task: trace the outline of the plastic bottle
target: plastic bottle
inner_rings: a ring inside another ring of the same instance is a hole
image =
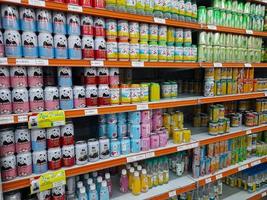
[[[126,169],[123,169],[121,174],[120,181],[120,191],[123,193],[127,193],[128,191],[128,185],[129,185],[127,173]]]
[[[129,189],[132,190],[132,186],[134,173],[134,168],[132,167],[131,166],[129,176],[128,178],[129,182],[128,180],[129,185]]]
[[[93,183],[92,185],[91,183],[89,196],[88,200],[98,200],[98,194],[96,190],[96,185]]]
[[[90,189],[90,187],[93,183],[93,179],[92,178],[88,178],[87,181],[86,186],[86,190],[89,195]]]
[[[99,200],[109,200],[109,192],[107,184],[107,181],[105,180],[103,181],[102,181],[100,190],[99,195]]]
[[[148,182],[147,173],[146,169],[142,169],[141,176],[141,191],[143,192],[147,192],[148,190]]]
[[[137,171],[138,171],[140,175],[142,171],[142,166],[140,165],[137,166]]]
[[[163,9],[163,1],[159,0],[155,0],[154,3],[154,12],[153,13],[154,17],[164,18],[163,17],[163,11],[162,13]]]
[[[81,187],[79,190],[79,193],[78,200],[88,200],[88,197],[87,196],[85,187]]]
[[[141,183],[139,175],[139,172],[135,171],[134,174],[132,182],[132,194],[137,195],[139,195],[141,192]]]
[[[110,177],[110,173],[106,173],[105,176],[105,180],[107,183],[109,193],[109,197],[113,196],[112,195],[112,182]]]
[[[84,187],[83,186],[83,182],[82,181],[78,181],[76,187],[76,192],[77,196],[79,196],[80,188]]]
[[[154,0],[145,0],[145,14],[149,16],[152,16],[153,15],[154,5]]]
[[[92,174],[94,184],[95,183],[96,183],[98,175],[98,172],[93,172]]]
[[[87,181],[89,177],[89,174],[84,174],[83,177],[83,185],[86,186],[87,185]]]
[[[126,0],[126,8],[128,13],[136,14],[136,0]]]
[[[96,185],[96,189],[99,194],[101,186],[103,180],[101,176],[98,176],[97,179]]]

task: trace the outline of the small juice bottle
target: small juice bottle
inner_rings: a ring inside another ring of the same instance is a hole
[[[129,184],[129,189],[132,190],[132,186],[134,173],[134,168],[132,167],[131,166],[128,179],[129,181],[128,180]]]
[[[141,192],[141,183],[139,175],[139,172],[135,171],[134,174],[132,182],[132,194],[135,195],[139,195]]]
[[[148,180],[147,173],[146,169],[142,169],[141,178],[141,191],[143,192],[147,192],[148,190]]]
[[[151,188],[153,187],[153,182],[152,175],[150,174],[147,175],[148,181],[148,187]]]
[[[128,191],[128,186],[129,186],[127,173],[126,169],[123,169],[121,174],[120,181],[120,191],[123,193],[127,193]]]

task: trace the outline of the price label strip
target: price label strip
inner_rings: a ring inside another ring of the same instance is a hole
[[[217,26],[213,25],[207,25],[207,28],[210,30],[217,30]]]
[[[248,168],[249,167],[247,163],[246,165],[244,165],[238,168],[238,171],[242,171]]]
[[[154,21],[155,23],[166,24],[166,20],[162,18],[160,18],[154,17]]]
[[[87,116],[97,115],[98,114],[98,110],[96,109],[88,109],[84,110],[84,115]]]
[[[8,124],[13,123],[14,123],[14,117],[12,116],[1,116],[0,119],[0,125]]]
[[[34,128],[47,128],[52,127],[65,125],[65,112],[62,110],[57,110],[53,111],[49,111],[41,112],[34,116],[30,116],[29,118],[28,125],[29,129]]]
[[[258,160],[251,163],[251,165],[252,167],[256,165],[261,164],[261,160]]]
[[[103,67],[104,65],[104,61],[91,61],[91,66],[96,67]]]
[[[197,142],[193,143],[185,145],[179,146],[177,147],[177,151],[182,151],[190,149],[195,148],[199,146],[199,144],[200,143]]]
[[[7,65],[8,63],[8,62],[7,58],[0,58],[0,65]]]
[[[137,161],[146,159],[146,154],[139,154],[141,155],[131,156],[127,157],[127,163],[136,162]]]
[[[83,12],[83,10],[82,6],[80,6],[72,5],[68,4],[68,10],[70,11],[79,12]]]
[[[206,185],[207,184],[211,182],[212,181],[211,177],[206,179],[205,180]]]
[[[222,63],[214,63],[214,65],[213,63],[214,67],[222,67],[223,66]]]
[[[36,6],[45,7],[46,3],[45,5],[45,1],[37,0],[29,0],[29,4],[32,5]]]
[[[36,65],[36,63],[35,59],[16,59],[16,65]]]
[[[218,174],[217,176],[216,174],[216,180],[217,180],[222,178],[222,174]]]
[[[136,107],[137,110],[148,110],[149,108],[148,104],[137,104]]]
[[[175,190],[174,191],[170,191],[169,194],[168,192],[169,198],[174,197],[177,195]]]
[[[130,64],[132,64],[132,67],[144,67],[144,62],[138,62],[134,61]]]

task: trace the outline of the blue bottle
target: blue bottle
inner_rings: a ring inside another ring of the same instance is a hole
[[[99,195],[99,200],[109,200],[109,191],[107,186],[107,182],[105,180],[103,181],[102,182]]]
[[[81,187],[79,193],[78,200],[88,200],[87,194],[85,188],[86,187]]]
[[[98,194],[96,190],[96,185],[94,184],[93,183],[90,187],[90,191],[88,200],[98,200],[99,198],[98,199]]]
[[[97,192],[99,193],[101,188],[102,182],[103,180],[101,176],[99,176],[97,177],[96,188]]]

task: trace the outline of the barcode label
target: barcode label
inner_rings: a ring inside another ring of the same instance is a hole
[[[98,110],[96,109],[88,109],[84,110],[84,115],[86,116],[97,115],[98,114]]]
[[[217,26],[213,25],[207,25],[207,28],[210,30],[217,30]]]
[[[218,174],[217,176],[216,174],[216,180],[217,180],[222,178],[222,174]]]
[[[214,67],[222,67],[223,66],[222,63],[214,63],[214,65],[213,63]]]
[[[137,104],[136,107],[137,110],[148,110],[149,109],[148,104]]]
[[[154,17],[154,21],[155,23],[166,24],[166,20],[162,18],[160,18]]]
[[[45,7],[45,1],[37,0],[30,0],[28,1],[30,5],[38,6],[43,7]]]
[[[169,194],[170,199],[171,197],[175,197],[176,195],[176,191],[174,190],[175,191],[170,191]]]
[[[132,67],[144,67],[144,62],[137,62],[133,61],[132,63],[131,61]]]
[[[7,58],[0,58],[0,65],[7,65],[8,63],[8,62]]]
[[[91,66],[98,67],[103,67],[104,65],[104,61],[91,61]]]
[[[127,163],[133,162],[146,159],[146,158],[145,154],[141,154],[139,155],[127,157]]]
[[[20,115],[22,116],[18,116],[18,121],[19,123],[23,122],[27,122],[28,120],[28,116],[26,115]]]
[[[68,8],[69,11],[79,12],[83,12],[83,10],[82,6],[70,5],[69,3]]]
[[[238,171],[242,171],[248,168],[249,167],[247,163],[246,165],[244,165],[238,168]]]
[[[246,34],[253,34],[253,30],[246,30]]]
[[[207,178],[206,180],[205,178],[205,183],[207,184],[211,182],[213,180],[211,178]]]

